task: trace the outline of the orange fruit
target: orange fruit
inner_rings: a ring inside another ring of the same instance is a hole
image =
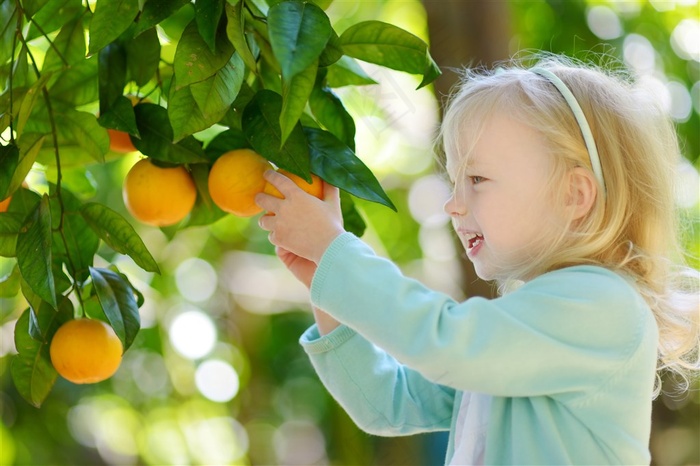
[[[323,199],[323,193],[324,189],[323,180],[316,175],[312,174],[312,183],[310,184],[302,178],[281,168],[278,172],[288,177],[299,187],[306,192],[320,199]],[[280,191],[273,185],[267,182],[264,189],[264,192],[279,198],[283,198],[284,197]]]
[[[111,129],[107,129],[108,135],[109,135],[110,145],[109,146],[111,151],[122,153],[126,153],[133,152],[137,150],[133,144],[128,133],[122,131]]]
[[[126,175],[123,187],[123,197],[127,209],[134,218],[146,224],[159,227],[176,224],[187,216],[195,204],[197,192],[193,178],[183,166],[168,168],[162,168],[155,165],[148,159],[142,159],[135,164]]]
[[[237,149],[225,153],[217,159],[211,169],[208,179],[208,189],[214,203],[224,211],[243,217],[249,217],[263,211],[254,201],[255,195],[263,191],[267,182],[263,177],[265,171],[272,168],[271,164],[259,154],[249,149]]]
[[[123,351],[123,345],[111,327],[100,320],[82,318],[68,321],[57,330],[50,344],[50,356],[53,366],[60,375],[71,382],[78,384],[96,383],[111,377],[117,370],[121,362]]]
[[[5,199],[0,201],[0,214],[1,212],[5,212],[7,211],[12,198],[12,196],[10,196]]]

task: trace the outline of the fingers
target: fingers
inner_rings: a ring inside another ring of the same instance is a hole
[[[276,221],[276,215],[263,215],[258,219],[258,223],[261,229],[271,232],[274,230]]]
[[[257,205],[264,210],[273,214],[273,215],[263,215],[266,216],[272,216],[278,211],[281,199],[271,195],[264,193],[259,193],[255,195],[254,200]]]
[[[295,190],[301,190],[293,181],[286,176],[274,170],[267,170],[263,176],[268,182],[277,188],[280,192],[285,197],[295,192]]]

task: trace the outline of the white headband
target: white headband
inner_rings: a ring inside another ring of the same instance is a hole
[[[563,81],[553,73],[546,69],[537,67],[529,70],[546,78],[557,88],[568,104],[571,109],[580,128],[586,146],[588,151],[592,169],[597,181],[602,188],[604,196],[606,189],[601,164],[594,138],[586,117],[577,100],[573,94]]]

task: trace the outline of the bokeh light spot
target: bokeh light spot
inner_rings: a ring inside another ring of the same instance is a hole
[[[638,34],[630,34],[625,37],[623,44],[623,55],[625,63],[640,74],[644,74],[649,73],[654,70],[656,58],[655,50],[649,40],[645,37]]]
[[[623,32],[621,21],[616,13],[611,8],[604,6],[594,6],[588,10],[586,19],[590,30],[597,36],[604,40],[614,39],[621,36]]]
[[[198,310],[189,310],[176,315],[173,319],[170,325],[169,334],[171,344],[178,353],[189,359],[197,359],[206,356],[213,348],[216,342],[217,336],[215,327],[210,317],[204,313]]]
[[[200,392],[207,398],[216,402],[227,402],[234,398],[238,393],[240,384],[238,374],[231,365],[224,361],[215,359],[205,361],[198,366],[195,375],[195,383]]]
[[[693,60],[700,63],[700,21],[693,19],[682,19],[674,29],[671,35],[671,44],[674,51],[679,57],[688,60]]]
[[[409,207],[411,214],[415,220],[424,225],[432,226],[445,224],[449,219],[443,207],[450,195],[450,189],[446,182],[440,177],[436,175],[429,175],[419,179],[411,186],[408,197]]]
[[[175,275],[177,287],[180,293],[187,299],[193,302],[201,302],[210,298],[216,289],[217,283],[217,275],[215,270],[210,263],[200,258],[194,257],[185,260],[177,267]]]

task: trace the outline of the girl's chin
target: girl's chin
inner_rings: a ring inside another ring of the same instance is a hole
[[[477,262],[473,262],[474,269],[477,276],[481,279],[485,281],[489,281],[494,279],[495,275],[494,271],[490,268],[483,265]]]

